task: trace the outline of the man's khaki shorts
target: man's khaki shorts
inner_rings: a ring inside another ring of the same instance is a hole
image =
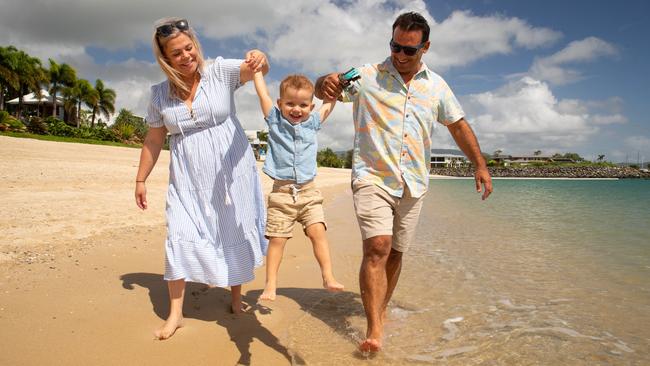
[[[267,219],[265,237],[282,237],[291,238],[294,225],[297,221],[302,225],[304,230],[311,225],[317,223],[322,223],[326,227],[323,206],[323,198],[320,191],[316,187],[314,181],[299,185],[293,181],[281,180],[275,180],[272,191],[268,198]]]
[[[381,235],[392,235],[392,248],[400,252],[407,252],[415,232],[424,199],[424,195],[418,198],[412,198],[410,192],[406,184],[403,197],[399,198],[391,195],[373,183],[358,178],[353,180],[352,185],[354,205],[358,222],[361,232],[362,240]]]

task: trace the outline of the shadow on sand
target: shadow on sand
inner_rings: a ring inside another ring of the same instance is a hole
[[[321,321],[329,327],[343,339],[345,339],[357,346],[361,340],[365,338],[365,330],[354,327],[350,321],[354,317],[360,317],[365,318],[365,315],[361,299],[359,294],[345,291],[338,293],[329,293],[325,289],[303,288],[280,288],[275,292],[279,296],[284,296],[291,299],[297,303],[304,312]],[[358,359],[366,360],[375,356],[361,353],[357,350],[352,353],[352,356]],[[251,290],[246,293],[247,298],[254,299],[258,299],[263,290]]]
[[[206,321],[213,321],[222,326],[227,330],[231,340],[236,346],[240,355],[237,365],[250,365],[251,360],[250,345],[255,338],[282,355],[292,364],[305,364],[299,355],[290,353],[288,349],[280,343],[279,339],[264,327],[257,318],[254,312],[266,313],[271,310],[255,303],[255,298],[247,294],[243,297],[243,301],[253,306],[248,313],[237,316],[230,312],[230,291],[224,288],[212,287],[187,281],[183,313],[184,317]],[[120,276],[123,288],[133,290],[135,285],[148,289],[150,299],[154,312],[160,319],[165,320],[169,312],[169,303],[167,287],[162,275],[150,273],[131,273]]]

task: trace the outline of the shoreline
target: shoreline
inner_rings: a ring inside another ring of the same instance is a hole
[[[623,178],[583,178],[561,177],[491,177],[492,180],[573,180],[596,181],[619,180]],[[451,176],[435,175],[429,175],[429,180],[435,180],[437,179],[442,180],[449,179],[468,180],[472,180],[475,178],[470,176],[466,177]]]
[[[607,178],[630,179],[650,179],[650,172],[641,171],[641,170],[628,167],[596,166],[524,166],[520,167],[487,167],[492,178],[562,178],[572,179],[589,178]],[[473,167],[465,167],[461,168],[432,168],[429,174],[434,176],[467,177],[472,177],[474,172]]]

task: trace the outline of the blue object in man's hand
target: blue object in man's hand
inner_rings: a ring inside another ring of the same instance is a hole
[[[362,78],[359,72],[356,68],[352,68],[344,73],[339,73],[339,80],[344,89],[350,94],[354,95],[357,91],[352,82]]]

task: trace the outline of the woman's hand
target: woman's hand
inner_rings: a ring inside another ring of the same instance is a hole
[[[255,49],[247,52],[245,58],[240,67],[240,82],[243,84],[253,79],[255,73],[260,72],[264,75],[268,73],[269,69],[268,61],[266,55],[260,50]]]
[[[268,72],[268,61],[266,55],[260,50],[255,49],[247,52],[244,62],[248,64],[249,68],[253,71],[253,73],[261,71],[265,74]]]
[[[135,198],[136,204],[139,208],[143,210],[147,209],[146,191],[146,187],[144,182],[136,182],[135,193]]]

